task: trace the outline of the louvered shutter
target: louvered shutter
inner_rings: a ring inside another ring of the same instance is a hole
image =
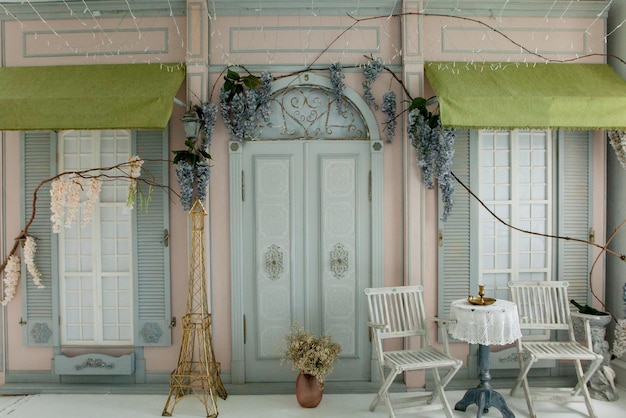
[[[555,179],[558,183],[557,210],[557,235],[587,240],[592,214],[590,177],[592,156],[590,133],[586,131],[562,131],[559,136],[557,157],[558,171]],[[471,199],[465,190],[457,184],[455,193],[453,210],[447,222],[440,222],[439,230],[441,237],[439,252],[439,270],[438,313],[442,316],[448,316],[450,303],[454,300],[466,297],[477,284],[470,281],[472,269],[471,257],[473,235],[470,226],[471,213],[470,209]],[[569,295],[575,299],[588,300],[588,274],[591,267],[591,248],[587,245],[571,241],[557,240],[556,245],[557,262],[555,279],[570,281]],[[457,134],[453,171],[466,185],[470,186],[470,162],[469,131],[459,130]]]
[[[57,288],[58,278],[56,236],[52,231],[50,204],[50,183],[46,183],[37,191],[36,208],[36,215],[28,230],[28,234],[36,238],[35,262],[42,276],[42,281],[46,288],[40,289],[34,284],[31,277],[27,275],[24,266],[21,284],[24,296],[24,344],[30,346],[50,346],[55,345],[59,335],[58,322],[52,319],[58,316],[58,299]],[[24,132],[22,144],[24,192],[22,206],[24,210],[22,226],[26,224],[31,218],[33,206],[33,197],[35,190],[43,180],[49,179],[56,174],[56,134],[52,132]]]
[[[457,299],[465,298],[469,294],[470,282],[470,207],[471,199],[469,193],[459,184],[455,182],[455,191],[453,197],[453,205],[451,213],[446,221],[439,221],[439,241],[438,264],[439,277],[438,304],[438,316],[449,317],[450,303]],[[457,133],[452,171],[464,184],[470,187],[470,131],[458,129]]]
[[[169,209],[168,202],[168,190],[158,187],[152,190],[151,199],[147,208],[141,207],[140,202],[135,202],[136,220],[136,294],[137,320],[135,328],[135,346],[171,346],[171,332],[170,325],[171,319],[168,233],[169,229],[168,218]],[[144,159],[141,177],[158,185],[168,185],[167,139],[165,132],[156,130],[147,130],[135,132],[135,154]],[[147,196],[150,192],[148,184],[138,182],[140,195]]]
[[[591,223],[592,212],[590,179],[591,161],[591,147],[590,131],[561,131],[559,137],[558,170],[559,187],[558,206],[558,235],[580,239],[587,240]],[[558,240],[557,247],[557,254],[558,262],[556,280],[568,280],[570,284],[568,291],[569,296],[576,300],[587,301],[589,292],[588,277],[591,266],[591,247],[581,243],[570,241]]]

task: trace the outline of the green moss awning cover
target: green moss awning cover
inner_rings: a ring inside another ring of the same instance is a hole
[[[76,129],[165,129],[171,115],[174,97],[184,79],[185,67],[179,64],[127,64],[123,65],[91,65],[0,68],[0,130],[53,130]]]
[[[458,62],[427,62],[425,66],[425,74],[438,99],[442,124],[449,127],[470,128],[540,128],[588,130],[593,129],[626,129],[626,82],[607,64],[486,63],[474,64]]]

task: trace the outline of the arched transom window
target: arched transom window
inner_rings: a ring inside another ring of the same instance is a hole
[[[292,140],[332,139],[351,140],[370,140],[370,134],[364,122],[362,114],[348,98],[343,97],[341,109],[337,107],[337,99],[331,90],[325,87],[317,86],[290,86],[276,91],[272,96],[270,103],[271,109],[270,122],[263,127],[258,139],[269,140],[273,139]]]

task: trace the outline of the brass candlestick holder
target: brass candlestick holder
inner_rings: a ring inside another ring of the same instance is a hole
[[[497,299],[491,298],[485,298],[484,295],[485,294],[484,289],[484,285],[479,285],[478,297],[470,296],[468,296],[468,302],[474,305],[489,305],[493,304],[496,300]]]

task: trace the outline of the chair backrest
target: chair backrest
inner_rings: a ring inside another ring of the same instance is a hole
[[[517,305],[521,329],[558,330],[568,330],[572,332],[570,316],[569,301],[567,293],[567,289],[569,284],[567,281],[544,281],[540,282],[509,282],[512,301]]]
[[[423,288],[420,284],[416,286],[408,286],[373,288],[368,288],[364,290],[368,300],[369,318],[369,322],[386,326],[377,330],[379,339],[419,336],[427,337],[424,326],[425,315],[423,304]]]

